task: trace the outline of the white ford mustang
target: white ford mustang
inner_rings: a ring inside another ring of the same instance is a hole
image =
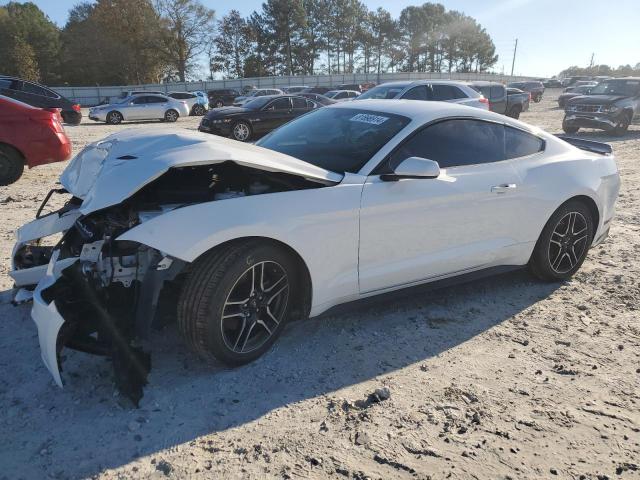
[[[253,360],[269,349],[289,319],[318,315],[335,305],[409,286],[504,267],[526,266],[541,280],[554,281],[570,278],[580,267],[590,247],[607,237],[619,188],[617,168],[609,145],[577,140],[566,141],[515,120],[486,111],[447,103],[398,100],[367,100],[330,106],[310,113],[267,135],[255,146],[195,132],[152,129],[128,130],[88,146],[77,155],[59,179],[71,198],[61,210],[40,217],[18,229],[11,274],[18,288],[17,302],[33,296],[32,316],[37,326],[43,360],[60,386],[59,355],[62,346],[112,356],[118,387],[137,402],[149,368],[149,357],[135,342],[154,326],[175,318],[186,343],[200,355],[236,366]],[[61,238],[45,247],[44,238],[61,232]]]

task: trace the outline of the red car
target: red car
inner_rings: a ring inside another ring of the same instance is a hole
[[[66,135],[61,122],[60,109],[44,109],[36,108],[16,100],[0,95],[0,186],[7,185],[15,182],[21,177],[25,165],[30,168],[44,164],[67,160],[71,153],[71,143]]]

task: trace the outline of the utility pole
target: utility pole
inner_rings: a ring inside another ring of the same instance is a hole
[[[588,68],[592,69],[594,65],[594,53],[592,53],[590,63],[590,67]]]
[[[511,76],[515,75],[514,74],[514,69],[516,57],[518,43],[518,39],[516,37],[515,42],[514,51],[513,56],[511,72]]]

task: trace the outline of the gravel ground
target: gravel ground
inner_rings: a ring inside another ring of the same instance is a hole
[[[557,478],[590,479],[637,478],[640,474],[640,326],[637,319],[640,294],[640,129],[634,126],[624,138],[613,138],[591,130],[580,136],[613,143],[622,177],[622,191],[609,240],[593,250],[575,279],[563,284],[540,284],[522,271],[437,291],[414,290],[406,298],[292,324],[269,353],[251,365],[235,369],[204,365],[182,345],[174,327],[156,333],[151,340],[153,367],[140,409],[130,409],[114,390],[109,363],[104,359],[66,350],[64,390],[57,388],[40,360],[36,330],[29,316],[29,306],[11,307],[9,260],[15,228],[29,220],[65,165],[52,165],[28,171],[20,182],[0,191],[0,478],[331,478],[503,478],[522,479]],[[563,113],[555,107],[556,89],[522,116],[522,120],[559,133]],[[67,130],[76,152],[87,143],[118,130],[140,125],[107,126],[86,121]],[[198,118],[180,120],[175,128],[196,128]]]

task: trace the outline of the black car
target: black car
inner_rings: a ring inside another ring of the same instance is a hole
[[[323,95],[315,93],[299,93],[296,95],[301,96],[313,100],[318,103],[324,106],[329,105],[336,103],[336,101]]]
[[[606,80],[591,88],[589,94],[575,97],[566,101],[565,114],[563,122],[563,130],[569,134],[576,134],[581,127],[605,130],[615,135],[622,136],[633,122],[640,122],[640,77],[628,77],[616,79]]]
[[[207,93],[209,100],[209,106],[212,108],[219,108],[224,106],[228,106],[233,104],[235,98],[241,95],[239,91],[234,89],[217,89],[213,90],[209,90]]]
[[[526,81],[522,82],[513,82],[506,85],[511,88],[516,88],[526,92],[531,92],[531,100],[537,103],[541,101],[545,90],[545,88],[542,82],[536,81]]]
[[[562,86],[562,82],[556,79],[549,79],[543,82],[543,86],[546,88],[561,88]]]
[[[362,93],[363,89],[361,84],[342,84],[332,89],[335,90],[348,90],[357,91]]]
[[[323,95],[329,91],[333,90],[332,89],[331,87],[319,86],[315,86],[317,87],[310,87],[303,90],[299,93],[314,93]]]
[[[76,125],[81,122],[82,116],[80,105],[69,100],[50,89],[42,85],[15,77],[5,76],[0,76],[0,94],[20,101],[37,108],[57,108],[61,109],[61,115],[65,123]]]
[[[322,106],[322,105],[312,100],[296,95],[275,95],[271,96],[262,96],[250,101],[240,107],[224,107],[209,111],[202,120],[198,131],[205,132],[232,138],[236,140],[245,142],[262,135],[266,134],[296,117]]]

